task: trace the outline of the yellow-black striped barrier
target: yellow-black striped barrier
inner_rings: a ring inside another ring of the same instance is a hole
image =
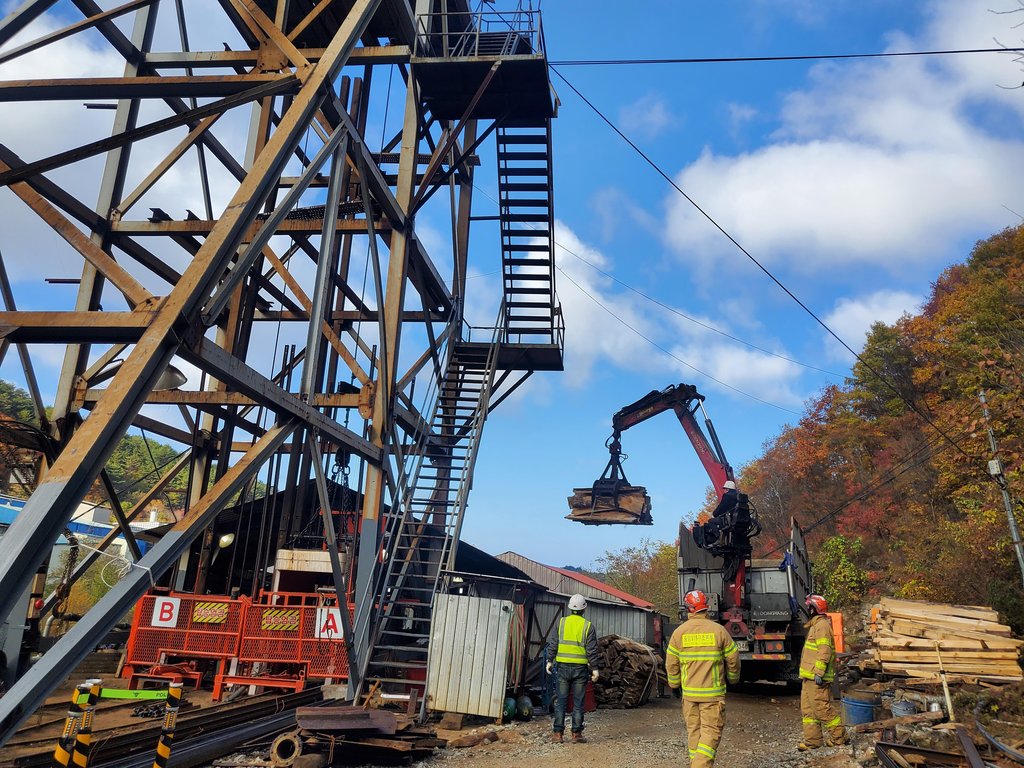
[[[91,686],[87,683],[78,685],[72,695],[63,730],[57,742],[51,764],[52,768],[67,768],[70,762],[76,734],[83,716],[84,704]]]
[[[78,698],[82,708],[81,723],[75,735],[75,742],[73,751],[71,755],[71,765],[75,768],[87,768],[92,745],[92,723],[96,702],[99,697],[101,688],[99,680],[89,680],[87,684],[84,704],[81,704],[81,697]]]
[[[173,682],[168,689],[165,710],[165,714],[153,764],[153,768],[166,768],[170,757],[178,711],[180,706],[183,690],[183,682]]]

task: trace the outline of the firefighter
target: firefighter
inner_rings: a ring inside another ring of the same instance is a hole
[[[721,625],[707,618],[708,602],[704,592],[696,590],[686,593],[683,601],[689,615],[686,621],[673,632],[666,654],[666,668],[668,683],[675,697],[682,699],[683,716],[687,726],[690,764],[691,768],[709,768],[713,765],[724,725],[724,699],[726,691],[726,679],[733,684],[738,683],[740,678],[740,662],[738,650],[731,637]]]
[[[835,677],[835,657],[834,638],[826,600],[821,595],[807,595],[805,603],[810,617],[805,625],[807,632],[799,667],[799,675],[802,680],[801,701],[803,740],[797,747],[801,751],[816,749],[824,746],[823,731],[827,732],[834,746],[847,744],[846,734],[839,714],[831,698],[831,685]]]
[[[552,742],[562,743],[563,739],[566,703],[571,688],[573,696],[573,708],[571,726],[571,738],[573,743],[584,743],[588,740],[583,736],[584,720],[584,702],[588,677],[593,683],[599,679],[598,662],[600,658],[596,633],[591,622],[582,617],[588,603],[581,594],[573,594],[568,604],[570,615],[560,619],[557,634],[548,644],[548,658],[557,662],[558,689],[554,709]],[[545,668],[548,674],[552,674],[552,662],[548,661]]]

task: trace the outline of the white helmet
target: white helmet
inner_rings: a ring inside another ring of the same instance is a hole
[[[587,605],[586,599],[580,594],[574,594],[569,600],[568,606],[571,611],[582,611],[586,609]]]
[[[732,480],[728,480],[724,482],[722,487],[725,489],[734,490],[736,489],[736,483]]]

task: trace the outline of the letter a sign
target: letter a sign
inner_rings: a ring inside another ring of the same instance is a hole
[[[317,639],[342,641],[343,637],[340,610],[337,608],[318,607],[317,611],[315,636]]]
[[[178,615],[180,606],[180,598],[166,597],[159,597],[154,600],[152,619],[151,617],[151,626],[160,627],[169,627],[173,628],[177,626]]]

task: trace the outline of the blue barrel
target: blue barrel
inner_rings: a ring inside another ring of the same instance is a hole
[[[875,721],[875,711],[876,707],[874,703],[847,698],[842,698],[842,704],[843,720],[845,725],[850,726]]]

